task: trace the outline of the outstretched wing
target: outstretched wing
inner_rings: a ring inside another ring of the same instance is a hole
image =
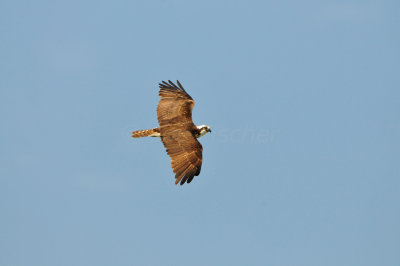
[[[160,88],[159,95],[161,97],[157,109],[158,123],[159,121],[161,139],[171,160],[171,166],[175,175],[176,180],[175,184],[183,185],[185,182],[190,183],[194,177],[200,174],[202,162],[202,147],[193,134],[193,130],[195,126],[192,120],[192,110],[194,106],[194,101],[186,92],[178,80],[177,82],[178,86],[169,80],[168,83],[163,81],[159,84]]]

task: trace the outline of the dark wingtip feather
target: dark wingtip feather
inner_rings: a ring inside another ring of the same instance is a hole
[[[159,83],[159,87],[161,88],[170,87],[170,84],[166,83],[168,82],[162,81],[163,82]]]
[[[180,183],[180,185],[181,185],[185,184],[186,180],[187,182],[188,176],[187,175],[183,177]]]
[[[182,90],[174,84],[171,80],[168,80],[168,81],[172,87],[177,88],[175,89]]]
[[[185,90],[179,81],[178,79],[177,82],[178,86],[174,84],[171,80],[168,80],[168,82],[164,81],[163,80],[160,84],[159,82],[159,87],[162,88],[172,88],[184,91],[185,92],[186,92]]]
[[[185,183],[189,183],[193,180],[194,176],[193,173],[189,173],[191,172],[187,173],[186,174],[182,176],[181,177],[182,173],[177,173],[175,177],[176,178],[175,183],[176,186],[179,183],[181,186],[185,184]]]
[[[180,88],[184,91],[186,90],[184,88],[179,81],[178,79],[177,82],[177,83]]]

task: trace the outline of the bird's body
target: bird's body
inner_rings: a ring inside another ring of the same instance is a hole
[[[175,184],[180,183],[182,186],[185,182],[190,183],[194,177],[200,174],[202,163],[202,146],[196,139],[211,131],[210,127],[206,125],[196,126],[192,120],[192,110],[194,105],[194,101],[177,80],[178,87],[171,81],[167,82],[163,82],[159,84],[160,88],[159,95],[161,97],[157,109],[157,116],[160,127],[152,129],[136,131],[132,132],[132,137],[136,138],[149,136],[154,137],[160,137],[165,147],[168,154],[171,158],[171,165],[176,179]]]
[[[145,130],[141,130],[132,132],[132,136],[133,138],[148,137],[161,137],[160,130],[159,126],[158,128],[149,129]],[[197,138],[199,138],[203,136],[207,133],[209,132],[210,128],[206,125],[202,125],[200,126],[196,126],[196,129],[194,129],[194,136]]]

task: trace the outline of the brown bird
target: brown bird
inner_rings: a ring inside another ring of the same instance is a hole
[[[160,127],[151,129],[136,131],[132,132],[132,137],[137,138],[150,136],[153,137],[160,137],[165,147],[167,152],[171,159],[171,166],[175,175],[175,184],[183,185],[185,182],[190,183],[194,177],[200,174],[202,163],[202,146],[196,139],[212,131],[208,125],[196,126],[192,120],[192,111],[195,102],[182,86],[178,80],[177,86],[169,80],[168,83],[164,81],[158,85],[160,86],[159,95],[161,99],[158,104],[157,111],[158,122]]]

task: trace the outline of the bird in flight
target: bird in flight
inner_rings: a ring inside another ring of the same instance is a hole
[[[183,185],[185,182],[190,183],[194,177],[200,174],[202,163],[202,146],[197,139],[202,136],[211,131],[210,127],[207,125],[196,126],[192,120],[192,110],[194,106],[194,101],[191,97],[185,90],[178,80],[176,84],[169,80],[168,83],[164,81],[158,85],[160,86],[159,95],[161,98],[158,104],[157,113],[159,127],[151,129],[135,131],[132,132],[132,138],[149,137],[160,137],[165,147],[167,152],[171,159],[171,165],[172,169],[175,174],[175,184]]]

